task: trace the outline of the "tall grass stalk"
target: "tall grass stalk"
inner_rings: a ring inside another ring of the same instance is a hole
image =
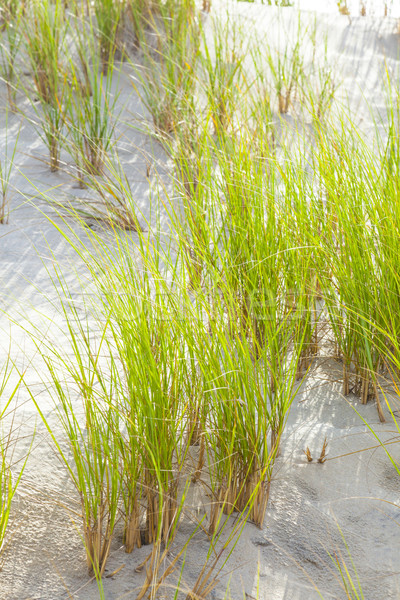
[[[293,41],[285,46],[283,51],[279,50],[274,50],[267,46],[266,52],[266,56],[272,78],[275,93],[276,93],[277,106],[279,113],[284,114],[288,113],[291,106],[298,95],[304,62],[302,54],[302,47],[308,30],[302,24],[300,15],[299,15],[297,27],[297,31],[293,37]]]
[[[340,551],[330,556],[340,576],[345,594],[346,600],[364,600],[364,594],[354,561],[344,535],[339,526],[338,527],[339,531],[343,540],[346,550],[347,555],[347,560]]]
[[[0,28],[3,34],[0,46],[0,51],[1,63],[0,72],[1,72],[7,87],[8,103],[10,110],[16,111],[16,95],[18,79],[18,70],[16,64],[18,54],[21,46],[22,38],[21,30],[25,6],[23,2],[14,2],[4,7],[3,23]]]
[[[114,112],[119,93],[113,89],[114,68],[112,62],[108,63],[105,75],[101,71],[100,57],[95,42],[95,33],[92,21],[82,23],[76,16],[73,21],[75,26],[75,33],[74,38],[79,59],[70,59],[69,68],[71,81],[64,116],[68,134],[65,140],[65,147],[76,162],[79,181],[83,187],[85,174],[92,176],[101,175],[107,153],[115,143],[113,136],[117,117]]]
[[[376,219],[371,220],[372,213],[376,213],[374,208],[378,190],[376,183],[379,179],[379,163],[362,142],[357,143],[356,137],[343,130],[329,140],[326,136],[320,136],[321,149],[319,157],[321,173],[327,199],[325,223],[330,222],[326,235],[321,236],[323,248],[319,255],[326,265],[320,270],[326,305],[343,365],[343,392],[346,396],[350,390],[350,378],[354,378],[353,391],[365,404],[371,394],[376,399],[380,420],[384,420],[376,383],[376,375],[380,368],[381,362],[379,349],[383,341],[378,333],[379,317],[377,312],[382,294],[387,295],[389,290],[385,290],[385,284],[379,273],[379,267],[382,246],[380,242],[379,227],[375,226]],[[369,335],[364,334],[370,328]]]
[[[14,162],[19,140],[20,128],[10,152],[8,141],[9,138],[8,133],[9,129],[8,122],[9,117],[7,109],[6,114],[6,130],[4,150],[4,157],[0,157],[0,189],[1,193],[0,200],[0,224],[5,224],[8,222],[9,214],[9,206],[11,178],[14,168]]]
[[[114,338],[126,378],[127,392],[124,414],[130,419],[129,428],[136,427],[136,435],[140,445],[140,460],[143,471],[143,492],[146,504],[146,522],[144,535],[145,543],[151,543],[157,540],[168,541],[175,531],[178,512],[178,502],[179,482],[186,454],[185,437],[186,411],[184,397],[184,385],[186,370],[184,342],[176,325],[173,310],[161,290],[155,289],[145,275],[143,283],[131,269],[133,265],[128,262],[128,269],[114,275],[113,286],[108,293],[108,302],[112,308]]]
[[[98,37],[99,49],[103,75],[106,75],[109,68],[112,68],[117,45],[117,37],[121,19],[124,11],[126,0],[94,0],[93,4],[93,8],[96,19],[96,33]]]
[[[12,439],[12,427],[7,434],[4,430],[4,419],[8,414],[8,410],[19,389],[23,376],[20,376],[16,384],[7,395],[7,399],[4,403],[4,399],[14,371],[9,355],[0,372],[0,570],[3,563],[3,554],[5,550],[10,542],[9,529],[11,509],[13,500],[21,480],[29,455],[29,451],[17,474],[11,462],[10,453],[16,442]],[[15,409],[9,409],[13,413],[13,419],[15,415]]]
[[[64,13],[64,6],[61,0],[57,0],[53,3],[48,0],[41,1],[33,0],[24,18],[24,45],[32,71],[35,91],[28,89],[26,92],[39,119],[39,131],[49,150],[51,172],[59,168],[60,141],[63,125],[63,104],[67,86],[67,76],[63,62],[64,58],[63,53],[64,40],[67,28]],[[35,95],[39,101],[39,107],[34,103]]]
[[[328,58],[328,40],[325,36],[323,53],[319,49],[318,56],[319,65],[315,66],[310,74],[306,73],[304,69],[301,75],[301,85],[303,97],[301,101],[305,108],[307,108],[313,120],[319,121],[326,121],[333,103],[338,86],[338,84],[335,80],[336,74],[336,70]],[[317,44],[316,35],[317,31],[316,26],[310,31],[309,35],[313,43],[313,60],[316,60],[316,48]],[[321,54],[323,57],[321,61]]]
[[[3,439],[3,431],[0,431],[0,450],[0,570],[3,562],[3,554],[5,550],[10,542],[9,531],[10,517],[13,500],[21,481],[22,476],[28,459],[28,456],[24,461],[22,466],[17,473],[9,461],[8,455],[9,447],[11,442],[10,438]]]
[[[150,30],[151,32],[151,23],[158,13],[160,9],[159,2],[152,0],[126,0],[126,13],[128,16],[132,25],[133,33],[133,44],[135,48],[140,48],[142,44],[146,44],[146,33]]]
[[[219,134],[227,128],[233,126],[233,118],[241,88],[245,86],[243,75],[243,65],[245,54],[243,35],[235,25],[230,26],[229,19],[227,24],[215,23],[212,32],[212,45],[208,42],[205,31],[202,32],[202,46],[201,63],[202,67],[201,80],[206,80],[205,91],[209,109],[214,127],[214,131]]]
[[[135,73],[132,83],[152,117],[155,131],[158,135],[168,136],[183,129],[189,129],[193,123],[194,113],[194,94],[196,82],[196,70],[199,53],[199,31],[200,23],[193,10],[193,0],[184,0],[184,2],[168,3],[160,9],[161,15],[150,14],[149,23],[158,41],[155,51],[145,37],[142,41],[143,59],[143,65],[134,65]]]
[[[98,223],[117,229],[139,232],[148,227],[147,219],[139,211],[134,191],[120,162],[116,151],[112,151],[112,156],[104,157],[104,164],[100,178],[86,172],[86,185],[95,192],[97,197],[91,201],[82,201],[77,211],[84,216],[96,219]]]
[[[111,364],[111,371],[102,372],[101,353],[107,349],[107,332],[109,324],[106,320],[102,323],[97,347],[87,326],[78,312],[60,275],[58,280],[64,297],[60,295],[62,309],[66,324],[66,340],[72,351],[72,358],[65,355],[54,346],[38,344],[38,349],[47,367],[50,377],[51,389],[55,402],[58,421],[65,438],[61,441],[59,429],[51,425],[29,388],[30,395],[50,435],[60,458],[65,465],[80,498],[82,514],[83,541],[85,548],[89,573],[101,580],[109,554],[115,526],[118,517],[119,503],[123,473],[120,473],[120,428],[118,415],[111,403],[115,400],[115,390],[118,373],[116,367]],[[69,384],[65,385],[66,377]],[[65,441],[68,447],[65,451]]]

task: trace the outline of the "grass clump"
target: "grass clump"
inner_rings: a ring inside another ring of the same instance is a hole
[[[285,46],[283,51],[273,51],[270,47],[267,51],[267,59],[271,74],[277,100],[278,110],[280,114],[287,114],[298,93],[300,80],[303,72],[303,65],[302,46],[307,33],[299,17],[297,29],[292,43]]]
[[[16,96],[18,81],[18,77],[17,58],[20,50],[23,37],[21,31],[24,13],[24,2],[13,2],[5,5],[2,9],[2,24],[0,27],[2,34],[2,39],[0,45],[0,50],[1,62],[0,71],[6,84],[7,88],[8,105],[10,110],[16,111]]]
[[[42,130],[42,137],[48,147],[50,160],[50,171],[57,171],[59,167],[60,141],[63,127],[63,105],[67,84],[67,76],[63,63],[64,57],[62,52],[66,31],[66,24],[64,12],[64,6],[61,0],[57,0],[54,4],[48,0],[43,1],[33,0],[28,11],[25,15],[24,22],[25,31],[24,38],[24,46],[33,76],[34,92],[27,90],[27,94],[32,103],[39,118],[39,124]],[[36,95],[41,111],[36,106],[34,100]]]
[[[19,377],[17,383],[7,396],[7,400],[4,403],[4,396],[6,395],[12,375],[14,370],[8,358],[0,373],[1,377],[0,382],[0,571],[2,567],[4,559],[4,553],[11,540],[10,533],[10,519],[12,504],[23,475],[29,455],[29,452],[18,472],[12,463],[12,456],[16,441],[12,439],[13,429],[12,424],[7,434],[5,431],[5,420],[11,413],[13,417],[11,423],[13,424],[15,416],[15,409],[11,409],[10,406],[18,391],[23,377]]]
[[[239,95],[240,88],[244,86],[243,71],[244,51],[242,35],[235,26],[223,25],[217,22],[212,29],[213,36],[211,45],[203,31],[201,60],[202,70],[201,79],[205,80],[205,91],[207,98],[207,105],[216,135],[232,125],[232,121]]]
[[[98,38],[100,59],[101,59],[102,71],[103,75],[106,75],[109,68],[113,66],[114,58],[117,46],[118,29],[119,29],[121,18],[124,13],[126,0],[95,0],[93,4],[93,9],[96,20],[96,33]]]
[[[347,4],[347,0],[339,0],[337,3],[338,9],[340,14],[345,15],[350,15],[350,12]]]
[[[141,45],[143,53],[143,65],[134,65],[135,73],[133,84],[144,104],[151,114],[156,135],[168,136],[182,129],[189,128],[194,119],[193,102],[196,80],[196,68],[198,60],[199,38],[199,30],[200,24],[194,12],[192,0],[181,2],[168,3],[160,9],[160,14],[155,15],[151,13],[149,17],[149,26],[157,41],[155,50],[148,40],[149,36],[144,36]]]
[[[16,137],[14,144],[10,152],[8,141],[8,110],[6,113],[6,132],[4,150],[4,156],[0,158],[0,224],[4,224],[8,223],[9,213],[9,204],[10,194],[11,176],[14,169],[14,161],[17,150],[19,137],[19,131]]]
[[[107,320],[103,326],[99,345],[97,349],[89,332],[73,304],[62,308],[66,324],[66,341],[72,352],[72,359],[50,346],[41,346],[40,352],[48,370],[59,424],[64,436],[62,440],[57,428],[53,428],[29,389],[30,395],[50,435],[60,458],[64,464],[79,495],[81,506],[83,539],[89,573],[101,580],[109,554],[118,512],[121,487],[119,456],[120,443],[118,415],[111,404],[114,399],[113,376],[117,372],[103,373],[100,360],[101,354],[106,347]],[[61,290],[68,294],[60,277]],[[71,382],[70,387],[64,384],[66,376]]]
[[[66,124],[67,134],[64,145],[76,163],[79,183],[83,186],[85,174],[90,177],[101,175],[107,153],[115,143],[113,137],[116,121],[114,111],[118,96],[118,92],[113,92],[112,83],[114,72],[112,62],[108,64],[105,75],[101,70],[101,59],[94,42],[94,31],[92,22],[82,24],[75,18],[75,40],[79,61],[70,60],[70,86],[63,117]]]

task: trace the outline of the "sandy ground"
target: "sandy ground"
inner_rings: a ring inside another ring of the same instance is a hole
[[[260,598],[268,600],[314,600],[318,588],[325,598],[345,598],[329,554],[346,553],[338,525],[347,541],[367,600],[400,598],[400,525],[399,518],[400,488],[398,476],[381,447],[364,450],[378,444],[354,409],[386,440],[396,437],[393,423],[379,424],[374,405],[361,406],[355,397],[343,398],[340,393],[340,366],[331,359],[320,359],[304,382],[292,408],[278,459],[263,531],[247,524],[239,543],[225,567],[211,598],[222,599],[229,581],[232,598],[256,598],[258,588]],[[54,260],[60,265],[69,288],[79,296],[82,284],[88,294],[91,283],[78,257],[45,215],[50,215],[63,227],[47,203],[33,198],[38,188],[59,200],[67,201],[82,194],[68,173],[71,164],[66,154],[64,171],[52,175],[42,160],[47,154],[32,125],[18,115],[9,116],[9,143],[21,128],[9,225],[0,227],[0,316],[0,366],[10,350],[18,368],[23,369],[43,412],[54,422],[52,415],[53,403],[42,382],[43,369],[34,345],[24,329],[36,323],[45,338],[60,347],[62,319],[53,301],[56,297],[53,272]],[[14,424],[14,437],[19,437],[14,459],[23,458],[35,436],[27,467],[15,501],[11,528],[13,536],[0,577],[0,600],[51,600],[65,598],[91,600],[99,597],[97,585],[88,579],[79,528],[65,508],[78,509],[76,494],[69,481],[67,473],[55,455],[46,432],[26,391],[22,387],[16,400],[19,406]],[[320,33],[329,32],[329,58],[336,64],[342,99],[348,101],[366,132],[372,129],[371,117],[366,101],[374,107],[375,114],[383,114],[384,103],[382,77],[385,61],[392,73],[398,75],[400,43],[395,19],[353,18],[351,25],[346,17],[319,14],[318,19]],[[121,127],[124,149],[120,155],[144,214],[148,214],[150,188],[156,184],[147,180],[145,154],[161,169],[167,161],[158,145],[138,129],[147,117],[125,74],[122,84],[121,106],[130,102]],[[108,575],[123,566],[114,576],[103,579],[106,600],[134,598],[144,576],[134,570],[149,553],[146,547],[126,556],[122,544],[122,533],[118,531],[107,568]],[[298,14],[290,8],[282,13],[279,32],[270,25],[277,22],[275,9],[242,2],[234,6],[250,32],[254,27],[279,44],[294,28]],[[209,546],[203,534],[196,534],[188,550],[183,580],[190,586],[197,576]],[[315,458],[319,455],[325,436],[328,441],[328,459],[324,464],[308,463],[303,452],[307,446]],[[171,551],[170,560],[194,527],[186,518]],[[158,597],[171,597],[171,588],[165,587]],[[0,148],[4,146],[5,128],[0,129]],[[398,458],[400,449],[393,443],[391,450]],[[6,90],[0,85],[3,100]],[[303,18],[314,19],[309,12]]]

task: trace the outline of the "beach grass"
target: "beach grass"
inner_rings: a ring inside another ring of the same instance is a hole
[[[27,94],[38,133],[48,148],[50,171],[61,169],[61,150],[69,156],[78,185],[96,196],[73,210],[52,199],[59,213],[48,218],[87,269],[93,291],[93,305],[78,307],[60,270],[56,267],[55,286],[66,351],[42,341],[38,330],[30,332],[47,372],[42,378],[54,402],[56,423],[50,420],[28,385],[28,392],[72,481],[81,507],[80,525],[89,573],[101,583],[118,526],[123,528],[123,543],[128,554],[148,544],[150,553],[143,565],[145,580],[137,598],[153,598],[175,572],[195,533],[209,542],[209,554],[186,598],[207,598],[216,584],[218,570],[239,540],[243,526],[263,528],[290,411],[307,373],[327,354],[340,365],[342,396],[353,394],[364,404],[374,400],[381,423],[394,415],[385,398],[382,377],[397,391],[400,370],[398,345],[400,281],[397,252],[399,222],[400,108],[399,93],[387,72],[387,110],[383,130],[377,122],[374,142],[363,137],[352,114],[335,99],[340,81],[328,59],[327,43],[318,48],[316,24],[305,26],[299,15],[292,38],[280,50],[247,37],[231,17],[210,19],[189,0],[68,3],[35,0],[16,12],[8,6],[14,24],[24,23],[25,32],[21,39],[4,25],[3,77],[6,81],[10,108],[17,108],[16,88]],[[125,125],[119,108],[120,82],[124,68],[148,115],[144,130],[165,154],[168,170],[154,174],[150,215],[138,207],[127,168],[119,156],[118,125]],[[164,563],[183,522],[187,525],[192,488],[200,489],[207,509],[168,568]],[[1,445],[0,484],[1,501],[0,546],[19,476],[14,480]],[[7,222],[7,203],[18,139],[0,166],[1,189],[0,222]],[[343,557],[334,558],[348,597],[359,597]],[[21,46],[29,62],[30,79],[15,70]],[[305,59],[306,44],[319,54],[319,65],[310,72]],[[121,40],[130,26],[133,48]],[[347,2],[338,2],[339,12],[347,14]],[[225,539],[229,519],[236,524]],[[326,441],[318,462],[325,462]]]

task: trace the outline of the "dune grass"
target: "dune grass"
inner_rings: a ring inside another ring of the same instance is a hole
[[[29,455],[29,453],[17,468],[13,463],[13,455],[17,441],[14,436],[13,425],[15,417],[15,409],[12,405],[13,400],[16,396],[19,390],[22,379],[22,376],[18,376],[16,385],[10,387],[15,370],[9,357],[0,370],[0,571],[4,561],[4,553],[12,539],[12,531],[10,531],[10,519],[13,500],[21,481]],[[4,423],[7,417],[7,425]]]
[[[229,19],[207,23],[190,0],[159,2],[95,2],[84,7],[74,3],[71,11],[59,0],[28,5],[23,46],[29,59],[43,139],[49,148],[51,170],[58,169],[61,145],[75,163],[78,183],[95,191],[102,208],[91,209],[83,203],[74,215],[83,226],[89,213],[97,218],[98,230],[86,231],[85,242],[70,221],[54,224],[87,266],[95,291],[94,307],[79,313],[61,274],[57,272],[58,297],[69,353],[38,342],[38,352],[47,366],[47,384],[56,406],[57,426],[52,425],[29,390],[80,498],[82,533],[89,571],[101,583],[115,532],[121,521],[126,552],[152,545],[143,567],[147,576],[138,597],[154,597],[177,568],[192,536],[164,572],[163,565],[181,524],[187,517],[189,492],[196,486],[207,500],[206,515],[193,530],[210,541],[210,551],[188,598],[208,597],[215,585],[220,556],[219,543],[228,556],[248,520],[262,529],[288,415],[304,376],[321,354],[319,333],[321,321],[328,321],[330,355],[342,363],[342,395],[356,394],[363,404],[373,398],[381,421],[385,421],[381,376],[398,385],[399,279],[397,266],[399,177],[399,95],[388,80],[388,120],[373,149],[334,100],[338,84],[325,47],[320,67],[307,71],[304,46],[317,47],[315,25],[305,28],[299,16],[293,38],[280,52],[256,39],[248,40]],[[117,61],[121,18],[130,15],[135,43],[134,57],[124,50],[134,86],[150,116],[148,128],[166,151],[171,167],[168,177],[158,176],[159,192],[152,191],[151,200],[168,218],[164,228],[138,212],[129,177],[118,158],[116,133],[120,65]],[[6,519],[15,488],[5,459],[0,470]],[[9,56],[6,80],[13,86],[15,54]],[[229,516],[237,519],[233,534],[223,538]],[[346,563],[336,559],[344,581],[350,586]],[[0,175],[7,186],[12,173],[8,166]],[[347,4],[337,3],[343,15]]]
[[[84,175],[92,176],[101,175],[108,150],[110,150],[115,142],[113,138],[117,115],[114,115],[114,110],[119,94],[112,91],[113,63],[107,59],[107,67],[103,74],[102,67],[102,58],[95,41],[95,26],[91,19],[88,23],[82,22],[80,18],[75,16],[71,22],[74,30],[74,40],[76,48],[76,54],[69,56],[69,90],[66,99],[63,117],[66,127],[64,146],[76,163],[79,183],[84,186]]]
[[[146,19],[150,33],[142,32],[140,46],[144,56],[141,64],[132,61],[134,72],[132,83],[152,117],[156,133],[162,136],[167,136],[182,129],[189,128],[194,118],[193,99],[196,82],[196,65],[198,61],[198,53],[200,24],[198,17],[195,13],[192,0],[185,0],[181,2],[172,2],[165,5],[158,4],[156,12],[150,11]]]
[[[121,493],[121,479],[119,475],[119,456],[120,440],[118,415],[110,404],[113,399],[113,380],[103,373],[99,362],[108,326],[105,322],[98,349],[93,347],[92,337],[82,321],[72,302],[63,309],[67,326],[66,341],[72,350],[72,358],[59,352],[51,346],[43,347],[40,351],[48,370],[49,380],[56,403],[56,410],[63,437],[51,425],[34,397],[29,390],[30,395],[40,414],[61,459],[65,465],[80,498],[82,514],[82,537],[86,553],[89,573],[100,579],[104,571],[109,553],[118,512],[118,503]],[[66,376],[71,383],[66,389],[64,384]]]
[[[22,32],[22,26],[25,6],[24,2],[10,2],[5,4],[0,8],[1,12],[0,29],[3,33],[0,45],[0,56],[1,58],[0,71],[6,83],[7,89],[8,105],[10,110],[16,111],[16,96],[18,81],[18,71],[17,60],[23,39]]]
[[[16,136],[13,145],[9,148],[9,136],[8,132],[9,126],[9,118],[8,109],[6,109],[6,114],[5,125],[6,131],[5,135],[4,152],[3,156],[0,159],[0,224],[7,224],[9,217],[9,204],[12,187],[11,179],[15,165],[14,163],[19,141],[19,131]]]
[[[102,67],[102,73],[106,76],[109,67],[113,65],[113,58],[116,50],[118,30],[123,13],[126,0],[96,0],[93,4],[94,14],[96,21],[96,36],[98,39],[99,51]]]
[[[63,48],[67,26],[64,13],[64,5],[61,0],[57,0],[54,4],[48,0],[43,2],[34,0],[24,15],[23,27],[25,31],[24,38],[24,49],[28,58],[33,76],[34,91],[27,90],[28,97],[31,101],[38,118],[38,130],[49,151],[50,171],[56,171],[59,167],[60,141],[62,135],[63,121],[62,108],[67,87],[67,75],[63,63],[64,59]],[[39,100],[39,107],[36,106],[35,97]]]

